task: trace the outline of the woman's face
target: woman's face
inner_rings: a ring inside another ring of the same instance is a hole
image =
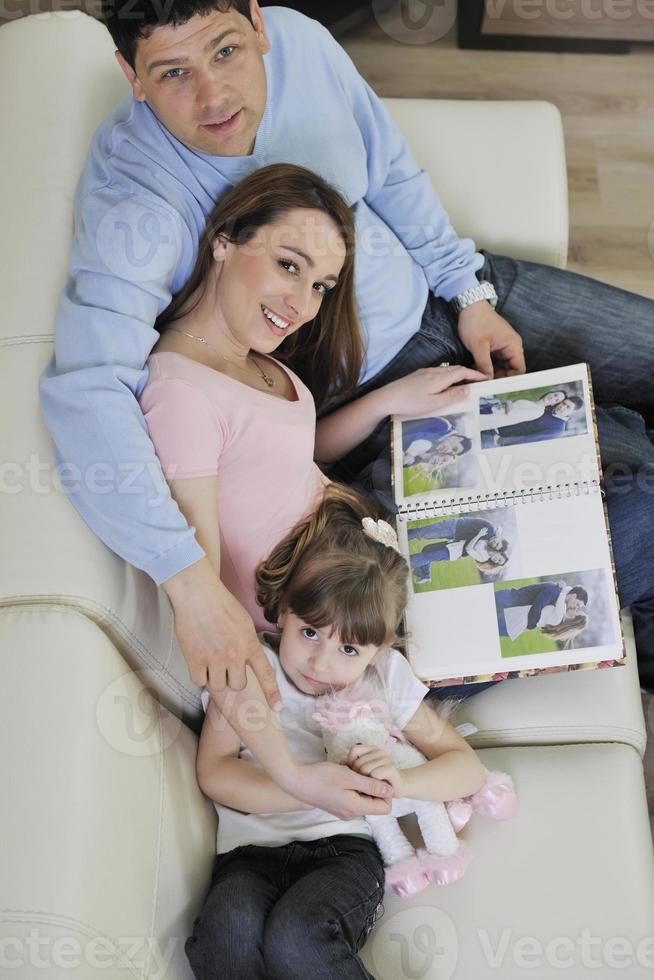
[[[315,318],[326,294],[336,286],[346,255],[346,246],[335,223],[323,212],[311,209],[296,209],[288,212],[276,222],[260,228],[249,242],[238,246],[218,237],[213,247],[216,269],[215,301],[221,314],[218,321],[237,345],[262,353],[271,353],[290,335]]]
[[[566,396],[564,392],[560,391],[555,391],[547,393],[543,397],[543,401],[546,406],[552,407],[560,403],[565,400]]]

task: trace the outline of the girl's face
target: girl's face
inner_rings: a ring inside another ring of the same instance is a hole
[[[213,252],[216,263],[215,297],[216,321],[220,332],[236,347],[266,354],[273,351],[290,335],[315,318],[325,295],[335,287],[345,259],[346,248],[337,227],[330,217],[321,211],[310,209],[296,209],[288,212],[276,222],[260,228],[248,243],[236,245],[219,236],[215,241]]]
[[[288,610],[279,618],[282,631],[279,655],[282,668],[289,679],[300,691],[315,696],[346,688],[360,678],[368,665],[373,663],[377,655],[383,648],[374,645],[344,644],[335,628],[331,636],[328,626],[317,630]]]

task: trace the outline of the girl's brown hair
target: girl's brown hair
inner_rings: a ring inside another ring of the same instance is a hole
[[[352,394],[359,380],[363,361],[363,345],[354,296],[355,231],[351,209],[341,195],[319,176],[304,168],[289,164],[274,164],[255,171],[223,196],[208,218],[194,268],[188,281],[157,319],[154,327],[160,331],[168,324],[196,307],[183,308],[193,293],[201,288],[197,302],[201,301],[213,261],[213,243],[220,234],[236,245],[246,245],[262,227],[275,223],[291,210],[310,209],[322,211],[332,219],[345,246],[346,256],[337,284],[327,292],[314,319],[283,341],[275,356],[296,371],[313,394],[318,412],[327,403],[329,393]]]
[[[372,539],[363,530],[361,519],[385,517],[378,504],[346,487],[332,484],[326,488],[323,500],[312,515],[297,525],[258,568],[256,573],[257,599],[268,621],[276,623],[281,613],[289,610],[314,628],[335,627],[343,643],[382,646],[399,643],[397,632],[408,598],[408,566],[403,557],[393,548]]]

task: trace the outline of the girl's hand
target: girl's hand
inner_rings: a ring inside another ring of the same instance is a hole
[[[351,747],[346,763],[354,771],[370,777],[388,782],[393,790],[393,797],[398,798],[405,796],[405,786],[402,771],[397,768],[387,753],[375,746],[369,746],[358,744]]]
[[[427,416],[440,414],[450,404],[463,399],[469,395],[469,388],[458,384],[463,381],[483,381],[488,379],[481,372],[461,366],[422,368],[383,387],[379,394],[383,392],[384,404],[388,415],[417,415]]]

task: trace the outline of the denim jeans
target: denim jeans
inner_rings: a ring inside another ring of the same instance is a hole
[[[356,955],[383,911],[384,867],[375,842],[351,835],[338,835],[328,838],[276,847],[249,845],[216,856],[210,889],[184,949],[197,980],[362,980],[375,980]]]
[[[654,424],[654,301],[580,275],[541,264],[484,253],[485,263],[476,276],[493,283],[498,294],[497,310],[522,337],[528,372],[533,372],[585,361],[591,368],[608,512],[621,606],[632,606],[641,679],[644,687],[654,687],[654,430],[647,425]],[[430,295],[419,331],[377,376],[359,389],[356,397],[422,367],[448,362],[471,365],[473,360],[458,338],[455,318],[446,303]],[[392,512],[396,509],[391,496],[390,440],[388,421],[383,421],[363,444],[347,455],[333,474],[378,497]],[[460,696],[476,693],[489,685],[445,689]]]

